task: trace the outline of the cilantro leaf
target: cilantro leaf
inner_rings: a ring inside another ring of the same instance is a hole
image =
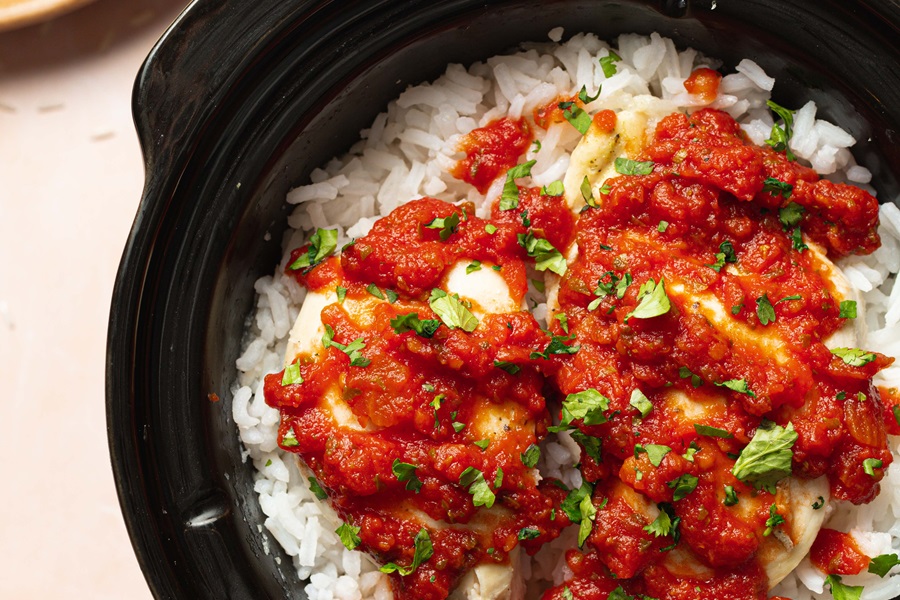
[[[320,485],[315,477],[308,477],[309,485],[310,489],[317,499],[321,500],[325,500],[327,498],[327,494],[324,490]]]
[[[664,457],[673,450],[670,447],[665,445],[649,444],[643,445],[637,444],[634,451],[635,456],[642,452],[647,454],[651,464],[655,467],[659,467]]]
[[[680,477],[666,483],[669,488],[674,490],[673,497],[673,501],[678,501],[684,498],[694,490],[698,484],[699,480],[697,477],[688,473],[684,473]]]
[[[499,206],[500,210],[511,210],[517,208],[519,203],[519,190],[514,180],[525,177],[530,176],[532,166],[537,162],[532,160],[516,166],[507,171],[506,180],[501,195]],[[489,224],[486,227],[493,226]],[[491,230],[487,233],[493,233]]]
[[[672,536],[675,543],[677,543],[680,536],[678,530],[678,526],[681,520],[680,517],[675,516],[673,507],[667,503],[658,503],[659,514],[653,522],[643,528],[646,532],[650,533],[656,537]]]
[[[595,209],[598,206],[594,197],[593,196],[591,185],[587,176],[585,175],[580,185],[580,192],[587,205]]]
[[[883,467],[883,463],[881,460],[873,458],[866,458],[863,462],[863,469],[866,474],[873,478],[876,476],[875,469],[880,469]]]
[[[343,304],[346,297],[347,292],[347,288],[340,286],[335,287],[337,298],[339,303]]]
[[[481,262],[478,260],[473,260],[466,268],[466,274],[470,274],[473,272],[481,270]]]
[[[779,210],[779,220],[786,230],[793,228],[799,225],[803,215],[805,212],[805,208],[795,202],[790,202],[789,204]]]
[[[487,448],[490,444],[490,439],[484,439],[473,442],[473,444],[480,448],[483,451],[487,449]]]
[[[679,367],[679,375],[681,379],[691,378],[691,385],[695,388],[700,387],[703,383],[702,378],[698,375],[694,373],[686,366]]]
[[[556,180],[547,185],[541,188],[541,195],[556,197],[563,195],[564,191],[564,185],[562,181]]]
[[[756,394],[750,389],[746,379],[733,379],[715,383],[716,386],[725,387],[733,391],[747,395],[755,398]]]
[[[839,318],[857,318],[857,305],[856,301],[852,300],[846,300],[840,302],[839,311]]]
[[[724,485],[725,494],[725,498],[723,502],[724,506],[732,506],[738,504],[738,498],[735,490],[733,486],[729,485]]]
[[[590,497],[593,492],[594,486],[586,480],[584,478],[580,487],[576,489],[571,490],[560,505],[560,508],[565,512],[572,523],[580,523],[582,518],[580,506],[585,497]]]
[[[570,432],[572,439],[582,446],[586,454],[592,459],[598,463],[602,461],[601,451],[602,449],[602,440],[600,438],[586,434],[579,430],[575,429]]]
[[[590,127],[592,121],[591,116],[574,102],[568,101],[558,103],[558,108],[563,111],[563,117],[584,136],[587,133]]]
[[[596,516],[597,510],[592,501],[591,495],[586,495],[580,502],[579,507],[581,518],[578,534],[578,546],[582,547],[589,536],[593,528],[593,522]],[[606,501],[604,498],[604,506]]]
[[[551,354],[566,355],[577,353],[580,349],[580,345],[565,345],[564,342],[574,339],[574,333],[567,336],[561,336],[551,335],[551,341],[543,352],[532,352],[529,357],[533,360],[540,359],[549,360]]]
[[[531,443],[524,452],[520,454],[520,458],[523,465],[529,468],[534,468],[539,460],[541,453],[540,447],[538,445]]]
[[[562,312],[554,314],[553,318],[559,321],[560,326],[564,333],[569,333],[568,326],[568,322],[567,315]]]
[[[346,523],[344,523],[335,530],[344,546],[349,550],[353,550],[361,544],[361,540],[358,535],[360,531],[360,527],[353,526]]]
[[[766,293],[756,300],[757,308],[757,315],[760,322],[763,326],[765,326],[772,322],[776,322],[776,315],[773,306]]]
[[[494,366],[503,370],[512,375],[515,375],[520,372],[521,368],[517,365],[508,361],[504,361],[494,360]]]
[[[832,595],[835,600],[859,600],[863,591],[863,586],[849,586],[841,583],[842,578],[837,575],[833,575],[829,574],[825,579],[825,585],[829,586]]]
[[[731,433],[723,429],[695,423],[694,426],[695,431],[700,435],[710,437],[726,438],[726,439],[734,437]]]
[[[460,300],[458,295],[449,295],[441,289],[434,288],[429,299],[429,304],[433,311],[439,316],[443,323],[452,329],[459,328],[467,332],[472,332],[478,325],[478,320],[463,304]]]
[[[397,572],[402,576],[407,576],[413,573],[419,566],[433,556],[433,546],[428,531],[423,527],[416,535],[414,539],[414,552],[412,564],[407,567],[402,567],[392,562],[386,564],[379,569],[382,573],[389,573]]]
[[[839,347],[831,350],[831,353],[837,356],[843,360],[843,362],[851,366],[858,367],[864,366],[870,362],[874,361],[876,357],[874,353],[865,351],[858,348],[853,348]]]
[[[671,304],[665,290],[665,282],[662,278],[658,284],[651,278],[641,286],[638,297],[639,301],[638,305],[626,316],[625,321],[632,317],[643,319],[651,318],[665,314],[669,312],[671,308]]]
[[[524,527],[520,529],[517,535],[517,539],[521,541],[526,540],[534,539],[540,536],[540,530],[530,527]]]
[[[780,195],[785,199],[789,199],[793,189],[793,185],[779,180],[772,177],[767,177],[764,181],[762,192],[768,192],[777,197]]]
[[[786,523],[785,520],[777,511],[777,506],[773,503],[770,507],[769,512],[770,516],[766,521],[766,528],[763,533],[763,536],[769,536],[776,526]]]
[[[309,268],[315,266],[333,253],[337,246],[337,230],[328,230],[317,228],[316,232],[310,238],[308,251],[297,258],[289,267],[290,270],[297,270],[303,268]]]
[[[647,417],[654,407],[651,402],[641,390],[636,388],[632,393],[629,404],[640,412],[641,417]]]
[[[468,467],[461,473],[459,481],[462,486],[468,488],[468,492],[473,496],[473,504],[476,506],[485,506],[490,509],[495,501],[495,495],[486,481],[482,472],[472,467]]]
[[[770,100],[768,100],[766,105],[781,118],[784,124],[783,127],[775,123],[772,128],[769,139],[764,142],[778,152],[785,152],[788,159],[792,161],[796,159],[789,147],[789,142],[792,135],[793,119],[794,112],[781,106]]]
[[[560,252],[546,239],[536,237],[530,230],[527,234],[518,234],[518,243],[525,249],[528,256],[535,259],[535,268],[539,271],[544,271],[549,270],[561,276],[565,274],[567,270],[567,265],[565,259]]]
[[[595,425],[608,421],[603,412],[609,408],[609,399],[592,387],[583,391],[567,395],[562,404],[562,423],[568,425],[575,419],[582,419],[585,425]]]
[[[884,554],[872,558],[868,567],[868,572],[875,574],[882,578],[895,566],[900,565],[900,558],[897,554],[893,553],[891,554]]]
[[[743,450],[732,468],[732,473],[737,479],[750,484],[758,490],[764,489],[774,494],[777,482],[791,474],[792,447],[799,437],[790,421],[786,428],[769,421],[764,420],[749,443]]]
[[[281,385],[284,386],[303,383],[303,378],[301,374],[299,362],[293,362],[284,369]]]
[[[405,314],[398,314],[396,318],[390,320],[390,324],[396,333],[400,334],[411,331],[424,338],[431,338],[439,328],[441,323],[439,320],[431,319],[420,320],[418,313],[409,313]]]
[[[460,221],[459,214],[453,211],[449,216],[441,218],[435,218],[424,226],[427,228],[432,229],[439,229],[439,236],[442,241],[446,241],[452,234],[456,232]]]
[[[599,63],[605,78],[609,78],[616,74],[617,70],[616,62],[622,60],[620,56],[610,49],[606,56],[599,58]]]
[[[295,447],[299,446],[299,442],[292,428],[287,429],[282,437],[281,446],[286,448]]]
[[[583,85],[581,89],[578,94],[578,98],[583,104],[588,104],[596,100],[600,95],[602,88],[598,88],[597,92],[592,96],[588,95],[586,85]]]
[[[617,173],[624,175],[648,175],[652,173],[655,163],[652,161],[637,161],[622,157],[615,158],[615,169]]]
[[[334,333],[332,326],[325,324],[326,333],[321,340],[324,348],[332,346],[347,354],[350,359],[350,366],[367,367],[372,361],[364,356],[359,352],[367,346],[363,337],[359,337],[349,344],[345,345],[333,341]]]
[[[406,482],[406,489],[418,493],[423,485],[416,475],[417,466],[409,463],[402,462],[398,459],[395,459],[392,465],[392,471],[395,476],[401,482]]]

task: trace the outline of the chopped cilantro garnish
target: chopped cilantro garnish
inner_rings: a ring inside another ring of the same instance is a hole
[[[480,448],[483,451],[487,449],[487,448],[490,444],[490,439],[484,439],[473,442],[473,444]]]
[[[561,502],[560,507],[567,515],[570,521],[574,523],[580,523],[582,518],[580,508],[581,503],[585,497],[590,497],[593,492],[594,486],[584,478],[579,488],[569,491],[565,499]]]
[[[588,95],[586,85],[583,85],[581,89],[578,94],[578,98],[583,104],[588,104],[594,101],[599,97],[601,92],[601,88],[598,88],[597,92],[592,96]]]
[[[665,314],[669,312],[671,308],[671,304],[665,290],[665,282],[662,278],[658,284],[651,278],[641,286],[638,296],[639,302],[637,306],[626,316],[625,321],[632,317],[643,319],[651,318]]]
[[[478,320],[466,307],[460,300],[458,295],[449,295],[442,290],[436,288],[432,290],[429,300],[429,304],[433,311],[439,316],[443,323],[452,329],[459,328],[467,332],[472,332],[478,325]]]
[[[630,399],[629,404],[640,412],[641,417],[647,417],[654,407],[645,394],[641,390],[636,388],[632,393]]]
[[[534,539],[540,536],[540,530],[530,527],[525,527],[520,529],[517,535],[517,540],[527,540]]]
[[[599,58],[599,63],[605,78],[611,77],[618,71],[615,62],[623,60],[618,54],[611,50],[609,50],[607,55]]]
[[[529,468],[534,468],[539,460],[541,453],[539,446],[535,444],[530,444],[520,456],[523,465]]]
[[[558,108],[563,111],[563,117],[584,136],[587,133],[592,122],[591,116],[574,102],[570,101],[558,103]]]
[[[567,315],[562,312],[553,315],[553,318],[557,320],[560,324],[560,326],[564,333],[568,333],[569,332],[568,328],[568,324]]]
[[[808,249],[808,245],[805,244],[802,240],[802,234],[801,229],[799,226],[794,229],[791,236],[793,248],[795,250],[802,253],[803,251]]]
[[[734,437],[731,433],[725,430],[711,426],[694,423],[694,428],[698,435],[710,437],[724,438],[728,439]]]
[[[320,500],[324,500],[327,498],[327,494],[321,486],[315,477],[310,476],[308,479],[309,483],[309,487],[312,492],[316,498]]]
[[[655,163],[652,161],[637,161],[622,157],[615,158],[615,169],[617,173],[624,175],[648,175],[652,173]]]
[[[453,428],[456,433],[460,433],[465,427],[464,423],[454,421],[451,424]]]
[[[856,301],[852,300],[846,300],[840,302],[839,311],[839,318],[857,318],[857,305]]]
[[[361,542],[361,540],[358,535],[360,531],[360,527],[353,526],[346,523],[344,523],[335,530],[344,546],[349,550],[353,550],[359,546]]]
[[[673,489],[673,501],[678,501],[684,498],[694,490],[698,484],[699,480],[697,477],[689,473],[685,473],[674,480],[667,482],[667,486],[671,489]]]
[[[565,345],[564,342],[574,339],[574,334],[567,336],[561,336],[551,335],[551,341],[543,352],[532,352],[529,357],[533,360],[540,359],[549,360],[551,354],[557,354],[562,355],[575,354],[580,350],[580,346],[576,345]]]
[[[811,505],[814,510],[818,510],[822,508],[825,504],[825,500],[823,496],[819,496],[816,501]]]
[[[829,586],[832,596],[836,600],[860,600],[864,587],[862,586],[849,586],[841,583],[842,579],[839,575],[828,574],[825,579],[825,585]]]
[[[789,142],[792,135],[793,119],[793,115],[794,111],[782,107],[769,99],[766,105],[782,119],[784,126],[779,126],[776,122],[773,126],[769,138],[765,142],[777,152],[785,152],[787,158],[792,161],[796,159],[789,147]]]
[[[679,377],[682,379],[690,378],[691,380],[692,387],[696,388],[700,387],[703,383],[702,378],[698,375],[694,373],[686,366],[679,367]]]
[[[494,366],[503,370],[512,375],[515,375],[519,373],[521,369],[519,365],[506,361],[494,360]]]
[[[798,436],[791,422],[784,428],[770,421],[763,421],[747,446],[743,450],[731,471],[736,478],[752,485],[757,489],[764,489],[774,494],[777,482],[791,474],[792,448]]]
[[[481,270],[481,262],[477,260],[473,260],[466,268],[466,274],[470,274],[473,272]]]
[[[634,451],[635,457],[637,457],[639,453],[646,453],[651,463],[654,467],[659,467],[664,457],[673,450],[670,447],[665,445],[650,444],[642,445],[639,444],[635,446]]]
[[[343,303],[346,297],[347,292],[347,288],[340,286],[335,287],[337,298],[339,303]]]
[[[580,192],[587,205],[596,208],[597,204],[595,199],[593,196],[591,185],[587,176],[585,175],[580,185]]]
[[[680,521],[680,517],[675,516],[673,507],[667,503],[660,503],[658,506],[659,510],[659,514],[653,522],[643,528],[647,532],[657,537],[672,536],[676,544],[679,538],[678,527]]]
[[[303,383],[303,378],[301,374],[299,362],[293,362],[284,369],[283,377],[280,385],[284,386]]]
[[[390,321],[391,326],[398,335],[409,331],[413,331],[418,335],[425,338],[431,338],[440,326],[440,320],[430,319],[421,320],[417,313],[409,313],[405,314],[398,314],[398,316]]]
[[[502,486],[504,474],[502,468],[498,466],[495,476],[494,483],[494,489],[498,489]]]
[[[363,356],[360,351],[366,347],[366,344],[363,337],[359,337],[349,344],[345,345],[333,341],[334,331],[332,326],[325,324],[326,333],[322,339],[323,348],[327,348],[332,346],[347,354],[350,359],[350,366],[365,367],[369,365],[371,360]]]
[[[454,212],[446,217],[437,217],[425,225],[426,228],[433,229],[439,229],[439,236],[442,241],[446,241],[452,234],[456,232],[460,221],[458,213]]]
[[[288,428],[285,432],[282,438],[281,446],[286,448],[299,446],[299,442],[292,428]]]
[[[366,289],[369,294],[381,300],[385,300],[385,296],[380,289],[376,284],[372,283],[367,286]]]
[[[737,494],[733,486],[729,485],[725,485],[724,488],[725,494],[725,498],[723,502],[724,506],[732,506],[738,504],[738,499]]]
[[[756,394],[750,389],[746,379],[733,379],[722,382],[716,382],[715,385],[721,387],[725,387],[733,391],[747,395],[755,398]]]
[[[600,438],[586,434],[574,428],[570,433],[572,439],[582,446],[588,457],[589,457],[599,464],[602,460],[601,452],[602,448],[602,441]]]
[[[468,488],[468,492],[473,496],[473,504],[476,506],[484,506],[490,509],[493,505],[495,500],[495,494],[492,492],[481,471],[472,467],[467,467],[460,476],[459,482],[463,487]]]
[[[868,567],[868,572],[883,578],[894,566],[900,565],[900,557],[895,553],[883,554],[872,558]]]
[[[402,576],[407,576],[413,573],[419,566],[433,556],[433,546],[428,531],[423,527],[416,535],[414,539],[414,552],[412,564],[407,567],[402,567],[392,562],[386,564],[380,568],[380,572],[389,573],[397,572]]]
[[[764,326],[776,321],[776,315],[773,306],[766,293],[756,300],[757,308],[757,315],[760,323]]]
[[[762,190],[764,192],[768,192],[777,197],[780,195],[785,199],[789,199],[794,186],[786,182],[784,182],[772,177],[769,177],[764,180],[764,184]]]
[[[874,361],[876,357],[874,353],[865,351],[858,348],[852,348],[840,347],[838,348],[831,349],[831,353],[840,358],[847,364],[851,366],[858,367],[864,366],[870,362]]]
[[[567,395],[562,404],[562,424],[568,425],[575,419],[582,419],[585,425],[594,425],[604,423],[607,419],[604,413],[609,407],[609,399],[592,387],[583,391]]]
[[[777,511],[777,507],[774,503],[770,506],[769,513],[770,515],[766,522],[766,528],[763,534],[765,536],[769,536],[776,526],[786,523],[785,520]]]
[[[557,197],[563,195],[564,191],[564,186],[562,181],[557,180],[552,182],[548,185],[541,188],[541,194],[548,196]]]
[[[883,463],[881,460],[873,458],[866,458],[863,462],[863,469],[865,473],[871,477],[876,477],[875,469],[882,469]]]
[[[664,233],[667,229],[669,225],[668,221],[662,220],[658,224],[657,228],[657,232]]]
[[[533,153],[538,153],[541,149],[541,144],[540,140],[533,140],[531,149]]]
[[[517,165],[509,170],[506,175],[506,180],[501,195],[499,206],[500,210],[511,210],[517,208],[519,203],[519,194],[518,187],[515,182],[516,179],[530,176],[531,172],[531,167],[536,163],[535,159],[522,164]]]
[[[591,495],[586,495],[580,502],[579,507],[581,518],[578,534],[578,546],[582,547],[592,531],[593,526],[593,522],[596,516],[597,510],[592,501]],[[603,506],[606,503],[606,499],[604,499]]]
[[[288,268],[292,270],[296,270],[315,266],[333,253],[337,245],[337,230],[328,230],[317,228],[316,232],[310,238],[308,251],[297,258]]]
[[[544,271],[549,270],[561,276],[565,274],[567,270],[567,265],[565,260],[561,253],[546,239],[536,237],[530,230],[527,234],[518,234],[518,242],[526,251],[528,256],[535,259],[535,268],[539,271]]]
[[[485,225],[485,231],[489,234],[493,234],[497,231],[497,227],[494,225],[489,223]]]
[[[406,489],[418,493],[422,487],[422,483],[415,474],[417,466],[412,464],[402,462],[398,459],[394,459],[392,466],[392,472],[400,482],[406,482]]]
[[[805,212],[805,208],[795,202],[790,202],[789,204],[779,210],[779,220],[786,230],[797,227],[802,219],[802,217]]]

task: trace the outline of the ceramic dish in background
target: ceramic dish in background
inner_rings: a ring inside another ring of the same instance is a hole
[[[507,50],[526,40],[546,40],[547,31],[561,25],[568,34],[589,30],[609,39],[622,32],[658,33],[724,60],[726,68],[749,56],[778,80],[773,96],[782,105],[797,106],[815,99],[822,117],[839,124],[860,140],[854,152],[859,163],[871,168],[881,198],[898,198],[900,165],[900,53],[894,41],[900,33],[900,8],[893,0],[460,0],[294,0],[196,0],[158,43],[138,76],[133,107],[147,168],[145,191],[120,267],[111,308],[107,362],[107,409],[110,449],[123,512],[136,552],[153,593],[160,598],[306,598],[285,554],[259,531],[263,518],[253,490],[253,467],[243,462],[228,397],[245,321],[252,307],[254,279],[271,271],[281,255],[280,240],[287,221],[286,191],[307,181],[310,170],[347,149],[386,103],[410,84],[437,77],[449,62],[469,63]]]
[[[0,31],[4,31],[27,26],[44,21],[51,18],[59,16],[94,1],[95,0],[0,0]]]

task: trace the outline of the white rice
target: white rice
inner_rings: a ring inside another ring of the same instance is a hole
[[[295,457],[279,450],[276,441],[279,412],[265,404],[261,383],[266,374],[280,371],[288,334],[306,292],[283,272],[290,250],[301,245],[316,227],[339,229],[339,245],[368,232],[375,220],[404,202],[427,195],[449,201],[472,200],[480,217],[490,214],[489,198],[498,197],[501,180],[484,195],[447,174],[459,157],[456,148],[460,136],[499,117],[523,115],[561,95],[572,95],[585,85],[590,95],[602,86],[600,96],[589,108],[626,108],[634,96],[651,93],[671,102],[672,110],[692,110],[705,105],[684,90],[683,82],[696,67],[719,65],[691,49],[677,51],[672,41],[658,36],[623,35],[618,38],[615,50],[622,58],[617,73],[606,79],[597,59],[608,54],[611,46],[591,34],[578,34],[562,44],[527,44],[516,54],[493,57],[467,68],[452,64],[437,81],[408,88],[378,116],[347,154],[310,173],[310,184],[291,190],[286,201],[297,206],[288,219],[291,228],[284,240],[285,256],[273,275],[260,278],[256,283],[257,301],[236,366],[239,375],[232,391],[232,414],[248,457],[258,472],[255,489],[266,518],[264,527],[290,558],[310,600],[391,599],[389,580],[366,554],[346,550],[334,532],[333,516],[322,512],[297,467]],[[900,209],[889,203],[882,206],[880,232],[884,245],[870,256],[846,258],[839,265],[865,297],[868,334],[861,346],[900,357],[900,286],[894,285],[900,265]],[[796,113],[791,148],[800,159],[835,180],[869,184],[872,173],[855,162],[848,149],[855,141],[848,133],[816,117],[817,106],[810,101]],[[900,469],[889,469],[879,497],[870,504],[857,507],[839,502],[826,525],[852,533],[869,555],[900,551]],[[765,103],[776,83],[753,60],[745,59],[721,83],[718,96],[709,106],[726,111],[740,121],[748,136],[759,145],[769,136],[773,122]],[[541,132],[541,152],[529,151],[525,160],[538,160],[532,170],[534,185],[545,185],[564,176],[570,153],[581,136],[564,122]],[[566,433],[545,441],[540,467],[544,476],[557,477],[574,488],[580,484],[580,473],[571,467],[579,460],[579,447]],[[573,545],[573,527],[522,567],[531,580],[558,583],[569,575],[562,552]],[[806,560],[772,592],[798,600],[831,597],[823,588],[824,575]],[[888,599],[900,595],[900,577],[846,576],[843,583],[865,586],[863,599]],[[900,386],[900,367],[891,367],[877,376],[880,385]],[[559,42],[564,32],[559,27],[549,32],[550,41]],[[537,306],[538,316],[545,316],[546,306]],[[891,439],[897,457],[898,440]]]

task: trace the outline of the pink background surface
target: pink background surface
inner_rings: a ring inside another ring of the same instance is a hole
[[[188,0],[101,0],[66,16],[25,29],[0,34],[0,373],[3,384],[0,418],[0,598],[147,599],[151,597],[132,550],[117,501],[107,448],[104,397],[104,358],[110,298],[118,263],[141,195],[144,168],[130,112],[131,91],[138,68],[157,39]]]

